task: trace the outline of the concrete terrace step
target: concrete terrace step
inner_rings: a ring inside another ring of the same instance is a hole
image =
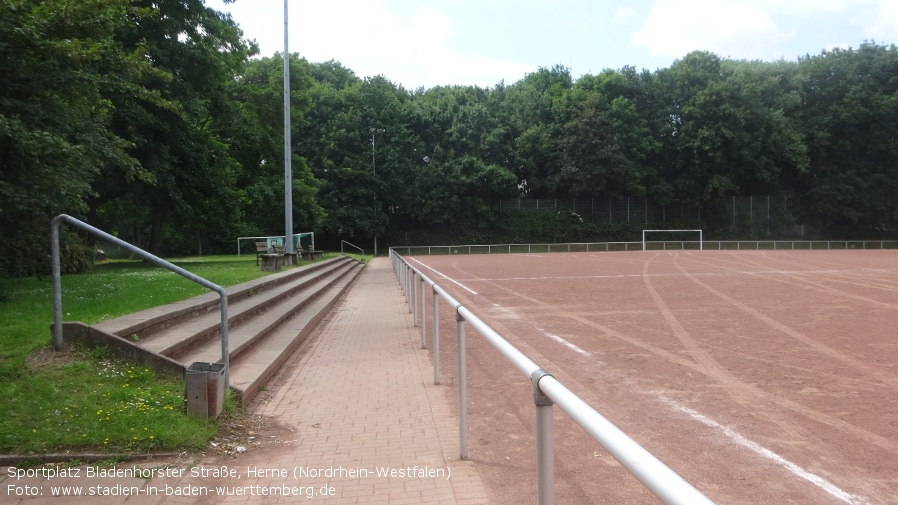
[[[246,320],[243,324],[229,329],[229,353],[232,360],[253,344],[255,340],[262,337],[298,313],[304,307],[326,292],[329,287],[354,269],[358,264],[353,262],[339,265],[332,270],[328,270],[326,275],[316,277],[313,282],[302,282],[302,289],[289,289],[281,296],[268,299],[268,304],[256,311],[255,316]],[[221,355],[220,338],[216,327],[215,338],[206,340],[203,345],[171,354],[168,356],[187,365],[197,361],[212,362],[217,361]]]
[[[242,406],[246,405],[255,397],[259,390],[281,367],[284,363],[333,307],[362,270],[362,264],[356,264],[346,274],[328,286],[325,293],[317,297],[302,310],[299,314],[278,326],[234,358],[232,358],[229,377],[231,388],[239,393]]]
[[[363,269],[364,264],[347,257],[340,257],[275,274],[227,288],[228,300],[230,384],[240,395],[241,401],[245,404],[253,398],[261,385],[274,375],[292,353],[334,305]],[[219,295],[208,293],[190,299],[142,311],[93,325],[94,333],[125,348],[137,350],[177,368],[179,363],[185,370],[192,362],[216,362],[221,360],[220,319]]]
[[[352,260],[329,263],[324,267],[309,271],[249,296],[244,296],[232,303],[229,294],[228,313],[229,334],[250,321],[263,312],[272,310],[273,307],[289,302],[295,294],[304,293],[309,287],[329,280],[352,263]],[[154,353],[171,357],[188,352],[210,340],[217,340],[220,336],[221,316],[217,302],[213,311],[203,311],[177,324],[163,328],[137,339],[137,345]]]
[[[219,313],[219,295],[212,291],[195,297],[129,314],[92,325],[99,330],[125,338],[130,338],[135,334],[141,339],[166,328],[212,312]],[[230,306],[243,299],[268,290],[299,277],[305,276],[324,268],[332,267],[334,263],[354,261],[347,257],[336,258],[308,265],[252,280],[244,283],[226,288],[228,296],[230,319]]]

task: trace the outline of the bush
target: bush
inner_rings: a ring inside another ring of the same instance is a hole
[[[62,274],[70,274],[85,273],[92,270],[94,263],[94,259],[96,252],[94,247],[85,243],[78,235],[68,233],[65,238],[61,238],[60,251],[60,268]]]

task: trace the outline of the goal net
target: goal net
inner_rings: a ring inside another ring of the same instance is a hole
[[[643,251],[649,250],[688,249],[703,250],[703,231],[700,228],[691,230],[642,230],[642,245]]]

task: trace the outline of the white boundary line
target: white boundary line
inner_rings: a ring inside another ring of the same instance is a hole
[[[694,410],[680,404],[662,395],[658,398],[665,404],[712,428],[719,430],[730,440],[783,467],[796,476],[817,486],[830,495],[850,505],[867,505],[868,503],[860,497],[844,491],[829,481],[802,468],[770,450],[753,441],[747,439],[732,429],[706,417]]]
[[[538,329],[549,338],[567,347],[577,353],[582,355],[586,357],[591,357],[591,353],[580,348],[574,344],[558,336],[548,332],[542,329]]]
[[[441,276],[447,280],[459,286],[474,295],[479,294],[466,286],[458,282],[446,275],[429,266],[414,258],[407,258],[413,261],[432,271]]]

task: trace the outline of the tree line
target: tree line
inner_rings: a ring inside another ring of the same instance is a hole
[[[733,60],[698,50],[654,72],[628,67],[574,78],[566,67],[541,68],[513,84],[406,89],[382,76],[360,77],[337,61],[311,62],[290,54],[294,231],[316,231],[321,244],[338,244],[341,238],[367,245],[377,235],[388,245],[438,229],[441,240],[489,239],[509,219],[498,211],[501,198],[646,197],[658,203],[713,207],[736,195],[774,195],[787,201],[795,222],[813,227],[822,236],[896,238],[896,202],[898,198],[898,51],[895,46],[866,42],[859,46],[773,62]],[[233,19],[194,0],[97,0],[92,2],[4,0],[0,3],[0,227],[0,273],[26,275],[46,271],[49,219],[65,211],[160,255],[232,252],[235,237],[283,234],[283,54],[260,58],[255,43],[246,39]],[[71,271],[93,250],[75,234],[68,235],[65,249]]]

